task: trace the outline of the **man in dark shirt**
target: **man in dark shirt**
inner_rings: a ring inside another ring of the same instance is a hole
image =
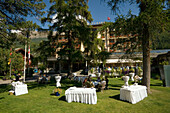
[[[105,77],[106,85],[105,89],[108,89],[108,84],[109,80],[108,80],[107,76]]]

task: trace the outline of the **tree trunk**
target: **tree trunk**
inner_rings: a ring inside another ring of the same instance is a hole
[[[72,50],[73,49],[72,40],[71,31],[69,29],[68,34],[68,43],[69,49],[68,54],[69,52],[68,57],[68,76],[67,74],[68,78],[72,73],[72,66],[73,68],[72,63],[72,53],[73,55]]]
[[[143,27],[142,36],[142,40],[143,56],[143,82],[142,80],[143,84],[147,87],[147,92],[148,94],[151,93],[150,90],[150,77],[151,73],[150,68],[150,41],[149,37],[150,39],[149,32],[149,27],[148,23],[147,23],[143,21],[142,25]],[[141,6],[139,6],[141,10],[140,9],[140,14],[145,12],[147,11],[145,11],[147,7],[147,3],[143,1],[142,0],[140,5]]]
[[[151,73],[150,68],[150,46],[149,41],[150,43],[149,38],[149,34],[148,27],[145,23],[144,25],[143,34],[142,40],[143,52],[143,83],[147,88],[147,93],[151,93],[150,90],[150,77]]]

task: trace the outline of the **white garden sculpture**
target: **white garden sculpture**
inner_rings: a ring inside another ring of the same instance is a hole
[[[129,86],[128,82],[129,80],[129,76],[124,76],[122,77],[125,83],[124,86]]]
[[[56,87],[61,87],[60,80],[61,80],[61,76],[55,76],[56,83]]]
[[[135,73],[129,73],[129,74],[131,77],[131,81],[135,81],[134,80]]]

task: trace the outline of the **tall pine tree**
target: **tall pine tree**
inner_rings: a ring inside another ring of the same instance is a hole
[[[130,19],[124,18],[125,17],[119,18],[118,17],[117,23],[116,21],[118,27],[122,33],[127,33],[127,31],[130,33],[134,33],[138,35],[138,38],[142,41],[143,57],[143,82],[146,87],[147,85],[147,92],[150,93],[150,78],[151,74],[150,63],[150,49],[151,39],[155,37],[154,36],[156,32],[160,33],[164,30],[168,30],[166,29],[170,27],[167,27],[167,26],[169,22],[169,4],[170,4],[169,0],[103,0],[108,2],[109,6],[111,6],[113,11],[115,11],[119,10],[119,6],[123,4],[121,3],[132,3],[137,4],[140,10],[140,12],[138,16],[130,15]]]
[[[26,17],[29,16],[41,16],[44,12],[41,10],[44,9],[46,5],[45,4],[43,1],[44,0],[1,0],[0,3],[0,37],[1,38],[0,43],[0,47],[7,48],[9,49],[10,47],[16,39],[17,37],[18,36],[12,33],[11,34],[11,30],[24,30],[21,27],[22,22],[25,22],[26,24]]]
[[[47,18],[42,19],[42,23],[49,22],[53,23],[53,25],[49,27],[51,31],[57,31],[53,40],[52,38],[51,41],[58,40],[64,33],[65,40],[68,40],[64,44],[56,42],[54,45],[55,45],[57,49],[59,47],[61,48],[59,52],[57,53],[61,56],[59,57],[66,56],[68,59],[68,66],[69,72],[68,70],[68,75],[71,75],[72,71],[73,61],[80,58],[81,57],[81,52],[76,49],[77,43],[80,43],[86,41],[88,37],[89,39],[90,30],[87,24],[88,20],[90,22],[92,21],[92,17],[89,11],[88,10],[88,4],[87,6],[88,0],[50,0],[50,1],[52,5],[50,8]],[[79,57],[79,58],[77,57],[78,55]]]

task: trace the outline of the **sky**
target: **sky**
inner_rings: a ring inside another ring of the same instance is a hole
[[[118,16],[114,13],[113,12],[111,9],[112,8],[108,6],[107,3],[103,2],[100,2],[103,0],[89,0],[89,11],[91,12],[93,20],[93,22],[106,22],[104,21],[109,22],[114,22],[116,17]],[[129,5],[129,3],[125,4],[127,3],[123,4],[122,4],[120,8],[120,13],[119,11],[117,12],[120,16],[120,14],[126,15],[129,11],[130,8],[132,10],[132,14],[133,14],[137,15],[139,12],[139,10],[136,4],[134,5]],[[107,16],[108,17],[112,18],[109,20],[107,20]]]
[[[112,12],[110,7],[108,7],[107,3],[103,2],[100,2],[103,0],[89,0],[88,6],[89,4],[89,10],[91,13],[93,20],[93,24],[97,24],[95,23],[99,22],[97,23],[102,22],[114,22],[116,17],[118,16],[116,14]],[[139,11],[139,9],[137,5],[138,4],[134,4],[130,5],[129,3],[123,3],[125,4],[121,4],[120,9],[120,13],[118,10],[117,14],[121,15],[120,14],[126,15],[128,12],[130,8],[132,12],[132,14],[138,15]],[[39,20],[34,17],[35,18],[28,18],[28,20],[33,21],[33,22],[38,24],[39,25],[43,28],[48,28],[48,25],[46,24],[43,26]],[[46,2],[47,8],[46,6],[45,10],[48,10],[50,5],[51,4],[47,1],[49,0],[44,0],[45,4]],[[107,17],[110,17],[110,20],[107,20]]]

